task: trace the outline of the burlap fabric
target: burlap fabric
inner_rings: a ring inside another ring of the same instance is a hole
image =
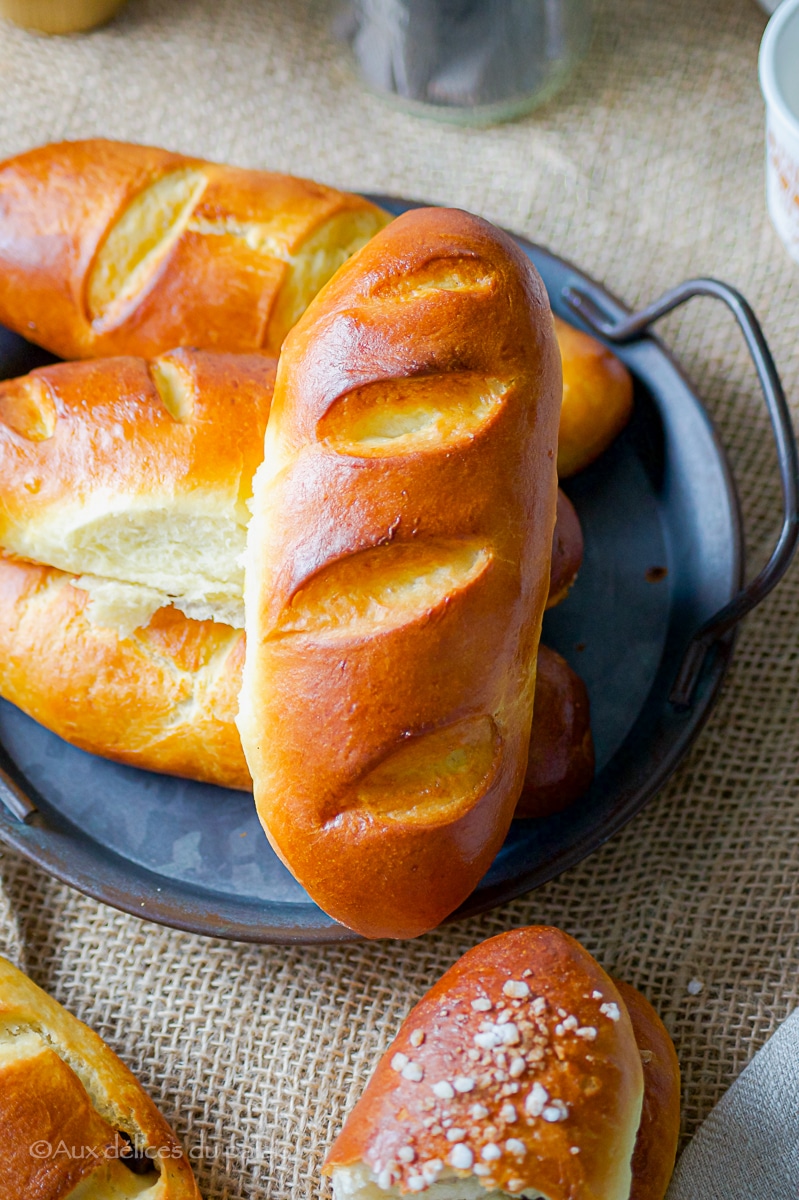
[[[284,949],[226,945],[140,923],[71,892],[8,852],[3,853],[0,935],[6,953],[110,1042],[146,1084],[186,1142],[206,1198],[317,1196],[327,1194],[317,1175],[326,1147],[411,1002],[465,949],[490,934],[527,922],[555,922],[581,939],[608,968],[641,987],[661,1011],[675,1039],[684,1072],[684,1131],[689,1134],[798,1000],[799,876],[799,569],[745,626],[731,676],[714,717],[677,777],[631,826],[591,860],[521,902],[411,943]],[[398,114],[362,92],[325,28],[329,5],[301,0],[133,0],[115,24],[86,38],[43,40],[0,25],[0,152],[8,154],[51,139],[100,134],[151,142],[236,163],[285,169],[338,184],[454,203],[479,212],[574,259],[634,305],[692,274],[715,273],[742,288],[762,318],[790,394],[799,400],[799,276],[767,223],[763,195],[763,112],[756,79],[757,48],[766,18],[751,0],[599,0],[592,53],[565,94],[520,123],[484,131],[457,130]],[[752,371],[729,319],[701,301],[664,329],[719,422],[739,477],[753,566],[760,562],[775,529],[778,504],[774,457]]]

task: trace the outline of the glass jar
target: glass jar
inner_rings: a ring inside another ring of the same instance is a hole
[[[589,46],[591,26],[590,0],[348,0],[337,19],[337,32],[350,43],[361,78],[372,89],[405,109],[423,115],[465,124],[489,124],[517,117],[555,94]]]
[[[67,34],[87,31],[109,21],[122,6],[125,0],[0,0],[0,15],[18,25],[39,33],[52,34]]]

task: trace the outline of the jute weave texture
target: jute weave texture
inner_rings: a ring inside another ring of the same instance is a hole
[[[411,1003],[469,946],[493,933],[528,922],[556,923],[581,939],[606,967],[642,988],[662,1013],[675,1039],[684,1072],[684,1132],[689,1135],[799,998],[799,568],[745,626],[724,695],[706,731],[671,784],[624,832],[594,857],[547,887],[493,914],[408,943],[284,949],[234,946],[157,928],[82,898],[7,851],[0,856],[0,948],[111,1043],[143,1081],[185,1140],[207,1200],[327,1196],[317,1176],[327,1145]],[[691,274],[716,274],[742,289],[761,316],[790,397],[799,403],[799,276],[767,223],[763,195],[763,112],[756,80],[757,48],[766,19],[751,0],[598,0],[592,53],[565,93],[528,119],[492,130],[458,130],[398,114],[362,91],[326,30],[330,6],[310,0],[133,0],[114,24],[85,38],[45,40],[0,25],[0,154],[59,138],[99,135],[149,142],[238,164],[283,169],[356,189],[388,192],[464,206],[571,257],[634,306]],[[779,500],[767,423],[752,371],[729,318],[700,301],[663,329],[718,422],[737,473],[747,525],[750,569],[758,567],[775,533]]]

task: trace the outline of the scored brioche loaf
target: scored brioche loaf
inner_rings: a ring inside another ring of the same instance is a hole
[[[57,570],[0,556],[0,695],[65,740],[86,751],[145,770],[160,772],[236,789],[250,790],[252,785],[235,722],[245,653],[245,633],[216,622],[191,620],[172,607],[159,608],[147,624],[126,637],[92,623],[86,615],[90,597],[68,575]],[[543,815],[577,798],[576,778],[586,785],[584,737],[574,721],[572,671],[561,657],[539,645],[536,693],[527,772],[516,815]]]
[[[76,1019],[5,959],[0,960],[0,1200],[201,1200],[190,1166],[172,1130],[126,1066],[93,1031]]]
[[[261,349],[276,354],[287,332],[336,268],[389,221],[390,215],[358,196],[289,176],[216,164],[157,148],[99,139],[45,145],[0,163],[0,322],[65,359],[127,355],[151,357],[179,345],[241,353]],[[632,405],[632,380],[622,363],[595,339],[556,318],[556,331],[563,358],[564,404],[557,461],[561,478],[582,469],[605,449],[628,420]]]
[[[8,553],[81,576],[93,598],[91,618],[126,633],[145,623],[156,609],[171,602],[198,619],[212,617],[240,626],[243,622],[243,569],[240,561],[244,549],[253,474],[261,461],[276,362],[263,354],[230,355],[175,349],[151,361],[128,357],[52,365],[0,384],[0,546]]]
[[[389,220],[389,216],[362,198],[293,177],[214,164],[156,148],[98,139],[42,146],[0,164],[0,322],[65,359],[125,354],[152,357],[177,345],[245,352],[263,349],[274,353],[312,297],[345,259]]]
[[[440,923],[475,887],[504,839],[523,780],[532,714],[536,650],[548,588],[557,488],[555,460],[561,387],[560,364],[546,292],[532,266],[510,239],[481,219],[454,210],[421,208],[400,216],[339,270],[284,342],[248,535],[245,602],[248,645],[238,721],[261,821],[276,851],[322,909],[366,936],[412,937]]]
[[[503,933],[473,948],[454,964],[413,1009],[382,1058],[327,1156],[323,1171],[332,1177],[335,1200],[365,1200],[419,1194],[434,1200],[495,1200],[510,1195],[542,1200],[629,1200],[632,1185],[636,1200],[662,1200],[673,1160],[675,1115],[679,1115],[679,1072],[668,1036],[650,1006],[631,989],[621,990],[584,948],[565,933],[549,927],[527,927]],[[659,1129],[664,1131],[665,1152],[657,1147]],[[633,1000],[633,1021],[624,997]]]

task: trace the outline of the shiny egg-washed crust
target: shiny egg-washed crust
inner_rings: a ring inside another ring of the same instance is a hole
[[[201,1200],[190,1167],[172,1130],[129,1070],[94,1032],[75,1018],[2,957],[0,960],[0,1200],[66,1199],[82,1181],[86,1200],[105,1195],[126,1196],[125,1184],[150,1185],[139,1200]],[[157,1170],[134,1177],[123,1161],[130,1145],[149,1158]],[[88,1176],[97,1189],[90,1190]]]
[[[596,339],[556,317],[555,326],[562,359],[563,377],[563,400],[560,422],[558,450],[558,473],[560,478],[571,476],[586,467],[604,452],[629,421],[633,407],[633,383],[629,371],[615,355]]]
[[[142,769],[176,775],[231,788],[250,790],[251,784],[235,722],[244,656],[244,632],[216,622],[191,620],[170,606],[158,610],[146,626],[125,637],[91,623],[86,615],[89,596],[60,571],[0,556],[0,694],[59,736],[79,748]]]
[[[199,515],[214,516],[244,526],[254,471],[262,459],[263,435],[272,394],[276,362],[266,356],[218,354],[185,350],[169,352],[152,361],[126,357],[50,366],[0,383],[0,544],[8,553],[82,574],[92,574],[96,568],[87,551],[85,514],[105,507],[127,523],[134,503],[159,498],[162,513],[177,499]],[[583,558],[583,536],[574,506],[559,490],[547,609],[563,601],[575,581]],[[117,576],[129,576],[136,557],[129,554],[117,564]],[[69,535],[82,539],[74,548],[63,534],[65,511],[71,512]],[[163,553],[167,572],[171,555]]]
[[[628,1011],[642,1060],[644,1079],[644,1098],[640,1125],[632,1160],[633,1178],[630,1200],[663,1200],[674,1169],[680,1130],[680,1070],[675,1048],[665,1027],[652,1006],[636,989],[621,981],[614,980]]]
[[[511,239],[480,219],[456,210],[418,209],[399,217],[338,271],[284,342],[247,540],[245,603],[248,645],[238,721],[261,820],[277,853],[322,909],[367,937],[413,937],[435,926],[472,891],[504,840],[522,784],[530,734],[536,651],[548,588],[557,491],[555,459],[561,390],[560,364],[546,292],[536,272]]]
[[[631,1183],[630,1163],[640,1119],[643,1089],[642,1066],[629,1016],[614,982],[574,939],[551,927],[528,927],[501,934],[473,948],[454,964],[413,1009],[380,1062],[327,1157],[323,1172],[332,1175],[337,1199],[431,1192],[453,1180],[478,1184],[487,1191],[540,1194],[552,1200],[628,1200]]]
[[[262,354],[236,355],[179,349],[151,360],[129,357],[51,365],[19,378],[0,382],[0,545],[7,553],[65,570],[181,593],[191,587],[240,608],[244,574],[236,561],[244,546],[252,479],[260,460],[275,375],[276,361]],[[210,553],[207,541],[215,535],[222,552]]]
[[[146,146],[94,139],[46,145],[0,163],[0,322],[65,359],[125,354],[151,357],[177,345],[241,352],[263,349],[276,353],[286,332],[304,307],[303,298],[287,301],[286,284],[313,294],[347,255],[388,221],[388,216],[362,198],[290,176],[223,166]]]
[[[86,614],[89,596],[61,571],[0,556],[0,695],[56,734],[87,752],[140,768],[246,791],[252,786],[235,721],[245,653],[245,633],[216,622],[191,620],[170,606],[158,610],[145,627],[124,638],[89,621]],[[536,695],[543,689],[543,702],[535,703],[525,787],[515,815],[543,815],[572,801],[578,778],[588,786],[584,742],[576,738],[574,674],[561,657],[539,645]]]
[[[585,684],[561,655],[540,644],[538,653],[532,734],[524,784],[515,812],[516,818],[542,818],[564,810],[587,791],[594,777],[595,757],[590,721],[589,697]]]

